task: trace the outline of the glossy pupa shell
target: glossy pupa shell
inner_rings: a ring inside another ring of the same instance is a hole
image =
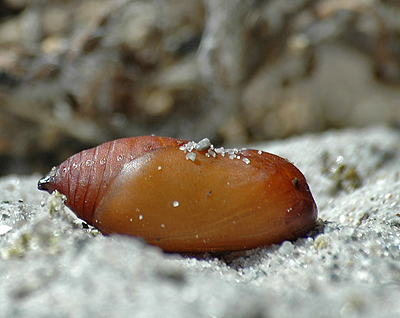
[[[295,166],[284,159],[272,154],[255,150],[214,148],[207,138],[197,143],[166,137],[143,136],[115,140],[78,153],[50,171],[48,175],[39,181],[38,188],[52,193],[55,189],[66,196],[66,205],[79,217],[105,234],[116,233],[130,235],[143,238],[150,244],[158,246],[169,252],[235,251],[248,249],[302,237],[315,228],[317,215],[317,208],[304,176]]]

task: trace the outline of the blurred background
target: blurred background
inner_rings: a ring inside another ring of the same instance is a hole
[[[0,174],[45,172],[76,152],[119,137],[152,134],[198,140],[206,136],[216,145],[235,145],[336,128],[365,126],[383,123],[396,126],[400,121],[400,0],[189,0],[2,0],[0,4]]]

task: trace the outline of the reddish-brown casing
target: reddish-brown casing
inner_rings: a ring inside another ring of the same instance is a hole
[[[144,238],[150,244],[160,246],[164,251],[177,252],[222,251],[244,250],[305,236],[316,224],[317,208],[304,176],[296,167],[284,159],[272,154],[255,150],[245,150],[217,153],[213,151],[190,149],[196,158],[186,156],[185,140],[164,137],[144,136],[115,140],[81,152],[69,158],[59,166],[52,169],[48,175],[39,181],[38,188],[50,192],[57,190],[67,197],[66,205],[80,218],[99,229],[103,233],[121,233]]]

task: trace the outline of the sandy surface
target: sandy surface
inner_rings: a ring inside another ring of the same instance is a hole
[[[315,236],[251,251],[227,264],[223,260],[211,257],[203,260],[165,253],[134,238],[118,236],[104,237],[82,227],[82,222],[62,208],[51,217],[46,201],[50,196],[36,190],[36,183],[41,176],[9,176],[0,179],[0,207],[2,215],[0,226],[0,244],[2,255],[0,262],[0,317],[268,317],[400,317],[400,230],[400,163],[400,136],[397,131],[381,127],[361,130],[334,131],[318,135],[309,135],[256,146],[287,158],[305,173],[319,209],[321,231]]]

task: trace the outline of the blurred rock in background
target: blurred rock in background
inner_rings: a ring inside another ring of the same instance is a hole
[[[216,144],[239,145],[249,142],[350,126],[358,127],[381,123],[400,124],[400,6],[398,1],[356,0],[231,0],[148,0],[144,1],[124,0],[5,0],[0,3],[0,175],[38,171],[44,173],[76,152],[115,138],[149,134],[163,135],[195,140],[207,136]]]

